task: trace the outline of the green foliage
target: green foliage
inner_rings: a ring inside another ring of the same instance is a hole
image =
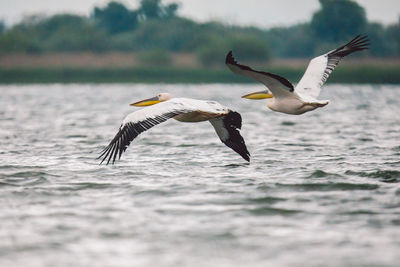
[[[0,51],[7,52],[17,52],[21,51],[29,53],[38,53],[43,50],[41,41],[38,29],[31,26],[24,25],[20,25],[0,35]]]
[[[375,56],[388,56],[395,53],[396,51],[396,44],[395,40],[391,40],[389,43],[388,40],[392,39],[387,33],[386,29],[380,24],[376,23],[369,23],[366,28],[366,32],[368,35],[370,42],[370,49],[369,51],[370,55]]]
[[[214,47],[210,46],[208,47],[203,47],[198,50],[197,55],[198,58],[201,63],[205,66],[220,66],[224,64],[226,51],[229,51],[225,48],[224,50],[223,46],[216,46]]]
[[[145,50],[160,49],[172,51],[180,51],[185,50],[185,45],[190,42],[197,27],[195,23],[186,19],[178,18],[173,18],[165,21],[157,20],[149,20],[141,23],[140,27],[132,34],[132,41],[135,47],[134,50]]]
[[[270,51],[266,43],[266,42],[255,36],[236,36],[229,40],[229,44],[236,56],[242,60],[253,61],[266,61],[270,59]]]
[[[142,19],[146,20],[147,19],[161,19],[172,18],[176,16],[176,13],[179,7],[178,3],[174,3],[167,5],[163,5],[160,0],[141,0],[140,2],[141,6],[138,11]]]
[[[67,30],[69,31],[73,31],[85,24],[86,19],[87,18],[76,15],[66,14],[62,14],[58,15],[55,15],[38,23],[37,22],[37,27],[40,32],[42,36],[46,38],[53,35],[59,31],[63,31]]]
[[[118,2],[109,2],[104,8],[95,7],[90,17],[68,14],[64,14],[46,17],[36,15],[27,17],[20,23],[6,30],[4,24],[0,22],[0,51],[5,52],[13,51],[18,52],[38,53],[49,51],[98,51],[111,50],[134,51],[161,51],[195,53],[204,65],[223,65],[226,53],[231,49],[240,60],[254,61],[258,60],[265,61],[273,57],[307,58],[326,52],[351,39],[358,34],[368,34],[371,43],[370,50],[356,55],[361,56],[368,54],[379,57],[387,57],[400,56],[400,23],[388,26],[367,22],[364,9],[352,0],[320,0],[321,8],[314,14],[310,23],[305,23],[287,27],[279,27],[266,30],[249,27],[227,26],[217,22],[199,23],[177,16],[179,5],[175,3],[163,4],[161,0],[141,0],[138,9],[132,10]]]
[[[365,10],[355,2],[350,0],[319,0],[322,8],[313,15],[310,26],[317,38],[331,42],[342,41],[346,40],[365,31],[367,22]]]
[[[392,41],[394,46],[395,52],[398,55],[400,55],[400,16],[399,18],[398,23],[394,25],[389,26],[387,30],[387,38]]]
[[[57,32],[57,34],[50,35],[45,44],[47,50],[58,51],[78,51],[82,50],[87,51],[104,51],[107,47],[106,36],[100,32],[94,27],[86,24],[74,30],[67,27],[60,28]]]
[[[161,16],[160,6],[161,4],[160,0],[141,0],[141,9],[140,9],[142,13],[147,19],[158,18]]]
[[[176,16],[176,14],[179,8],[179,5],[176,3],[172,3],[164,7],[164,17],[169,18],[177,17]]]
[[[101,9],[97,7],[94,9],[93,16],[98,23],[100,27],[105,29],[109,34],[114,34],[128,31],[132,30],[136,28],[138,24],[138,16],[136,11],[131,11],[126,8],[123,4],[116,2],[110,2],[107,6]]]
[[[0,21],[0,34],[1,34],[6,30],[4,29],[6,28],[4,23],[1,19]]]
[[[43,49],[54,51],[77,51],[81,50],[90,51],[104,51],[107,47],[107,38],[104,32],[101,31],[86,18],[74,15],[64,14],[60,15],[56,15],[38,24],[37,29],[38,27],[39,37],[43,40],[41,43]]]
[[[268,31],[267,31],[266,35],[270,49],[274,51],[274,55],[277,57],[302,58],[307,58],[313,56],[316,49],[315,45],[319,43],[312,36],[311,31],[308,24],[299,24],[294,26],[282,28],[274,28]]]
[[[270,57],[270,50],[267,44],[267,42],[259,32],[255,32],[246,28],[234,27],[228,27],[216,22],[202,24],[197,30],[197,33],[191,43],[188,43],[188,48],[198,51],[196,53],[199,60],[203,65],[210,65],[212,66],[223,65],[225,61],[225,57],[229,50],[233,50],[236,56],[242,60],[255,61],[267,61]]]
[[[206,36],[205,40],[208,42],[204,42],[201,46],[199,46],[196,53],[198,60],[205,66],[219,66],[223,65],[225,61],[225,57],[230,48],[229,44],[224,36],[211,34]]]

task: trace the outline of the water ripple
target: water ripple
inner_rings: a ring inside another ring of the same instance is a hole
[[[350,183],[338,182],[334,183],[333,182],[329,183],[313,183],[291,184],[276,184],[277,188],[282,188],[295,190],[306,191],[343,191],[364,190],[375,190],[379,188],[379,185],[375,184],[369,184],[365,183],[361,184]]]
[[[345,174],[353,176],[366,177],[373,178],[377,178],[379,181],[387,183],[396,183],[400,182],[400,171],[394,170],[379,170],[367,172],[361,171],[356,171],[346,170]]]
[[[306,266],[395,266],[399,262],[400,210],[399,130],[400,94],[400,86],[328,85],[321,91],[321,99],[331,99],[329,106],[298,116],[270,112],[263,101],[247,101],[239,96],[260,90],[261,85],[209,84],[201,85],[89,84],[0,86],[0,222],[0,266],[194,266],[294,266],[300,262]],[[123,118],[136,109],[127,105],[135,100],[144,99],[162,91],[169,92],[176,96],[216,100],[241,113],[243,121],[241,133],[252,156],[250,164],[222,143],[209,123],[187,124],[170,120],[138,136],[115,165],[98,165],[97,156],[115,134]]]

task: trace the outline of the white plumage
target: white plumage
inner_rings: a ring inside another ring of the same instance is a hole
[[[245,65],[238,64],[234,58],[231,50],[226,57],[226,63],[229,69],[233,72],[253,79],[264,84],[269,89],[264,92],[266,98],[271,98],[267,100],[267,106],[272,110],[279,112],[296,115],[302,114],[328,104],[329,100],[318,100],[317,98],[323,85],[327,80],[331,73],[338,64],[342,58],[354,52],[363,50],[368,48],[368,41],[367,37],[358,35],[353,40],[342,46],[323,55],[313,58],[310,62],[303,76],[295,88],[286,78],[274,74],[255,70]],[[256,92],[256,93],[245,95],[244,98],[251,98],[251,95],[256,94],[261,95],[262,92]],[[254,99],[260,99],[263,97],[253,98]]]
[[[134,103],[131,105],[142,106],[152,105],[129,114],[124,119],[117,134],[107,147],[103,150],[99,158],[102,158],[101,163],[107,159],[107,164],[115,162],[117,154],[119,158],[133,140],[141,133],[171,118],[175,119],[182,122],[199,122],[209,120],[222,142],[239,154],[248,161],[250,155],[243,139],[239,132],[241,125],[241,117],[239,113],[232,111],[215,101],[207,101],[184,98],[172,98],[168,93],[163,93],[154,98],[148,99]]]

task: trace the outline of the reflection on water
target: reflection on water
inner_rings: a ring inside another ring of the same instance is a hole
[[[0,266],[283,266],[303,265],[344,266],[362,265],[375,266],[395,266],[399,262],[400,214],[400,145],[400,88],[393,86],[330,85],[325,88],[320,99],[331,99],[329,106],[300,116],[291,116],[268,111],[264,102],[241,99],[241,95],[260,89],[259,85],[34,85],[30,86],[2,86],[0,102]],[[96,157],[115,134],[123,117],[134,109],[127,104],[153,95],[159,92],[170,92],[177,96],[216,100],[241,113],[243,118],[242,132],[252,157],[250,164],[222,144],[209,123],[187,124],[169,121],[152,129],[138,137],[114,166],[99,166]]]

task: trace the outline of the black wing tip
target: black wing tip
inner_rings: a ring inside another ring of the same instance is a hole
[[[228,123],[235,128],[240,130],[242,126],[242,119],[241,114],[235,111],[230,110],[230,111],[226,117]],[[238,146],[237,150],[235,150],[242,158],[249,162],[250,162],[250,154],[246,147],[245,142],[243,138],[237,130],[236,130],[242,140],[241,140],[240,144],[244,144],[239,146]]]
[[[226,64],[237,64],[237,63],[234,57],[233,58],[233,53],[231,49],[226,56],[225,63]]]
[[[359,34],[350,41],[344,45],[336,49],[327,55],[330,56],[335,56],[344,57],[355,52],[364,50],[369,49],[370,41],[369,43],[368,35],[363,35]]]
[[[364,35],[358,34],[356,37],[347,44],[348,45],[351,47],[353,47],[360,50],[369,49],[370,41],[368,37],[368,35]]]
[[[248,162],[250,162],[250,156],[251,156],[249,152],[246,150],[246,153],[240,154],[242,153],[239,153],[242,157],[244,159]]]
[[[121,125],[117,133],[113,139],[108,146],[101,151],[99,157],[98,155],[97,160],[101,159],[100,165],[107,160],[106,164],[104,165],[110,165],[108,164],[114,165],[115,162],[118,154],[120,159],[122,152],[126,149],[125,144],[126,146],[126,141],[122,134],[126,131],[127,131],[127,126],[129,125],[122,126],[124,125]],[[130,141],[126,140],[128,141],[127,145],[129,145]]]
[[[108,146],[101,151],[99,156],[95,159],[98,160],[102,159],[100,160],[102,161],[98,164],[100,165],[104,164],[103,163],[107,158],[111,150],[112,143],[111,142]],[[108,165],[108,162],[106,162],[106,165]]]
[[[112,164],[110,165],[114,165],[115,161],[116,160],[111,160],[112,156],[112,155],[109,156],[107,162],[104,161],[107,159],[107,157],[102,158],[100,163],[99,164],[99,165],[103,165],[103,162],[105,162],[105,164],[106,166]],[[99,157],[96,159],[98,160],[101,158]]]
[[[357,34],[359,35],[355,36],[351,42],[356,41],[362,40],[366,40],[368,39],[368,35],[366,34]]]
[[[164,121],[182,113],[186,112],[186,110],[181,111],[173,111],[157,116],[150,118],[137,122],[129,122],[124,124],[120,126],[118,132],[108,146],[102,151],[100,155],[97,159],[102,159],[100,163],[101,165],[107,159],[106,165],[110,164],[114,164],[117,158],[120,159],[122,155],[133,140],[141,133]]]
[[[290,92],[292,92],[294,91],[294,87],[291,82],[290,82],[285,78],[276,74],[260,71],[255,70],[250,67],[245,65],[239,64],[233,56],[232,50],[230,51],[229,51],[226,57],[225,62],[226,65],[233,65],[241,69],[242,70],[249,71],[257,73],[271,77],[277,80],[285,86],[288,87]]]
[[[223,143],[232,149],[237,153],[244,159],[249,162],[250,162],[250,155],[249,151],[248,151],[244,140],[239,131],[241,129],[242,123],[242,119],[240,113],[233,111],[230,110],[228,114],[223,118],[223,123],[229,134],[229,138],[226,140],[222,140]]]
[[[250,156],[251,156],[247,149],[245,145],[244,144],[244,149],[236,150],[235,150],[240,156],[248,162],[250,162]]]

